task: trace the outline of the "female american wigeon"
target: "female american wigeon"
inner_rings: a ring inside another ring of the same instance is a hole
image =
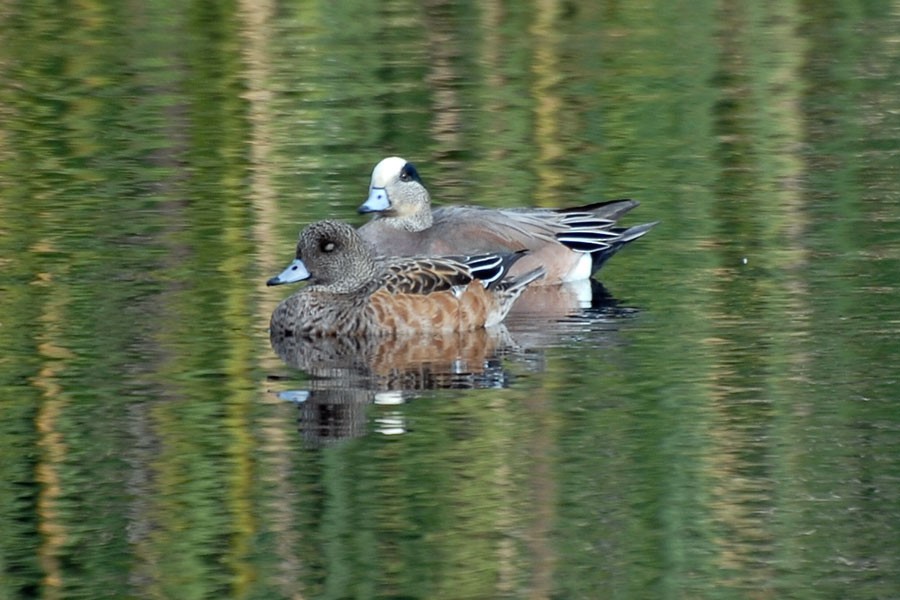
[[[376,259],[370,247],[349,224],[328,220],[311,224],[300,235],[296,250],[296,259],[281,274],[269,280],[268,286],[309,279],[310,284],[282,301],[273,312],[270,323],[270,333],[273,338],[288,336],[320,337],[420,333],[446,333],[493,326],[501,322],[527,285],[544,275],[541,267],[517,277],[507,277],[509,269],[525,252],[485,255],[467,258],[414,258]]]
[[[377,254],[387,256],[429,256],[508,252],[526,248],[530,252],[512,268],[511,275],[517,275],[543,265],[547,273],[538,286],[588,279],[619,249],[647,233],[657,223],[649,223],[627,228],[615,227],[617,219],[639,204],[629,198],[563,209],[525,208],[495,209],[471,206],[446,206],[432,210],[430,196],[413,165],[400,157],[388,157],[377,164],[372,173],[368,199],[359,209],[359,213],[373,213],[374,219],[359,228],[360,235],[373,246]]]

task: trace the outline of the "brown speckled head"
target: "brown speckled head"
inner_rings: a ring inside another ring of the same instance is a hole
[[[296,257],[304,262],[311,276],[311,284],[324,287],[334,292],[348,292],[364,286],[369,283],[378,270],[369,247],[349,224],[333,220],[325,220],[311,224],[301,232],[296,249]]]

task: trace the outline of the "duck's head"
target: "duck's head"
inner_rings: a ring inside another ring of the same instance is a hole
[[[328,286],[337,290],[350,290],[366,283],[377,269],[371,250],[353,228],[347,223],[331,220],[325,220],[311,224],[302,231],[297,242],[295,259],[281,274],[268,280],[267,285],[271,286],[305,280],[309,280],[312,284]]]
[[[379,218],[412,219],[421,218],[422,213],[430,215],[430,196],[413,164],[400,157],[393,156],[381,160],[373,170],[370,183],[368,199],[357,209],[359,213],[373,213]]]

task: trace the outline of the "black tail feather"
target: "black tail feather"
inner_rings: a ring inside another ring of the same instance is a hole
[[[473,277],[482,281],[485,287],[492,288],[506,276],[511,266],[526,254],[528,250],[524,249],[513,253],[491,254],[485,254],[460,258],[461,262],[465,263],[470,269]]]

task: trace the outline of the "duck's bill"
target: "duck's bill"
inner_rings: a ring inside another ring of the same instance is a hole
[[[386,188],[370,187],[370,193],[366,201],[358,208],[358,212],[362,214],[373,212],[380,212],[385,211],[391,208],[390,200]]]
[[[278,275],[272,278],[267,281],[267,286],[274,286],[301,281],[309,278],[310,274],[305,265],[300,259],[295,259],[287,268]]]

